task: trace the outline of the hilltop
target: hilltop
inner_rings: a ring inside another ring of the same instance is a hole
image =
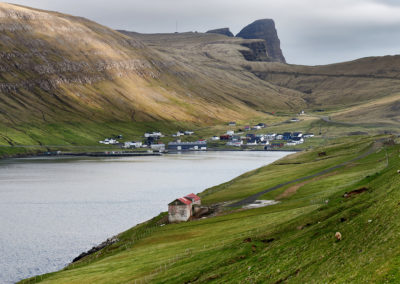
[[[275,22],[271,19],[261,19],[263,20],[258,20],[250,24],[242,29],[236,36],[247,39],[261,39],[265,40],[267,49],[267,53],[271,60],[276,62],[287,63],[283,55],[280,45],[280,41],[275,26]]]

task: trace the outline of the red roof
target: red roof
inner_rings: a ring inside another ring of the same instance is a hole
[[[178,198],[178,200],[185,204],[189,205],[193,202],[191,200],[184,198]]]
[[[201,198],[193,193],[190,194],[185,196],[185,198],[188,198],[194,201],[198,201],[202,199]]]

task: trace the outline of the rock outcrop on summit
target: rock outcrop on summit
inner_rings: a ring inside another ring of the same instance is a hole
[[[287,63],[283,55],[282,51],[280,47],[280,41],[278,37],[277,32],[274,21],[271,19],[262,19],[256,21],[242,29],[235,37],[240,37],[246,39],[262,39],[266,41],[267,45],[267,53],[271,60],[272,61]]]
[[[229,28],[222,28],[218,29],[215,29],[207,31],[206,33],[210,33],[219,34],[225,35],[229,37],[234,37],[233,33],[231,32]]]

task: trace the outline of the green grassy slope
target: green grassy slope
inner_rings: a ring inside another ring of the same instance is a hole
[[[95,129],[99,130],[102,124],[132,123],[130,127],[135,128],[138,122],[189,122],[195,124],[209,125],[234,120],[250,119],[264,115],[261,111],[273,110],[294,111],[303,104],[303,100],[293,91],[281,92],[273,86],[258,78],[235,63],[221,63],[207,57],[205,61],[200,57],[187,58],[183,61],[176,48],[176,54],[165,54],[145,44],[136,36],[127,36],[83,18],[9,4],[0,3],[0,60],[0,128],[14,129],[0,132],[0,139],[16,142],[21,139],[43,145],[52,133],[44,130],[57,127],[71,133],[76,131],[76,124],[86,125],[87,136],[96,136],[89,126],[96,125]],[[40,136],[24,135],[23,131],[30,132],[31,128],[42,130]],[[209,34],[204,41],[215,44],[220,39]],[[73,142],[86,144],[80,132]],[[234,50],[241,47],[239,43],[230,42]],[[196,47],[202,44],[203,39],[197,38]],[[70,143],[72,137],[67,137],[63,142]],[[58,133],[58,138],[62,138],[62,133]],[[191,60],[197,64],[190,64]]]
[[[160,283],[204,282],[213,281],[217,283],[236,282],[279,283],[365,283],[388,282],[395,283],[400,279],[399,262],[400,258],[399,241],[400,227],[398,220],[400,193],[400,176],[396,173],[400,165],[398,145],[391,146],[373,142],[383,137],[372,137],[368,139],[355,139],[351,141],[337,141],[326,147],[289,156],[271,165],[249,173],[203,194],[208,202],[231,199],[231,191],[237,194],[234,198],[249,195],[258,189],[261,180],[264,188],[272,185],[278,180],[282,182],[290,180],[295,176],[328,166],[333,162],[350,161],[355,155],[365,153],[374,144],[375,148],[368,156],[339,168],[331,173],[299,185],[297,189],[283,188],[264,197],[269,199],[278,198],[282,202],[277,205],[249,210],[227,210],[221,216],[185,223],[161,226],[163,219],[161,215],[146,223],[137,226],[121,234],[119,242],[58,272],[31,279],[25,282],[40,281],[47,283],[133,283],[138,281]],[[364,187],[366,192],[346,198],[343,194]],[[338,242],[334,236],[338,230],[344,237]],[[323,160],[318,155],[318,151],[326,151],[327,155]],[[286,167],[287,171],[283,175],[281,167]],[[282,197],[283,192],[288,193]]]
[[[108,125],[129,124],[138,131],[140,122],[162,122],[174,124],[181,122],[207,126],[233,120],[249,120],[263,115],[267,112],[296,113],[303,109],[327,108],[337,111],[345,111],[350,107],[375,101],[398,93],[398,57],[368,58],[346,63],[313,67],[286,65],[274,63],[245,61],[241,51],[248,48],[241,45],[253,41],[213,34],[191,33],[143,35],[129,32],[121,33],[82,18],[9,4],[0,3],[0,23],[3,27],[0,33],[0,130],[0,144],[47,144],[49,139],[64,144],[88,144],[94,141],[87,137],[94,137],[101,132],[108,133]],[[380,100],[381,108],[371,111],[360,110],[371,122],[380,117],[379,124],[398,125],[396,100],[386,104]],[[340,117],[349,122],[361,112],[356,111]],[[54,134],[55,127],[64,132]]]

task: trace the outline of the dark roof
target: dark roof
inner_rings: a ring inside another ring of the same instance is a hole
[[[172,203],[175,203],[177,201],[181,203],[182,204],[189,205],[193,202],[192,201],[183,197],[181,198],[179,198],[168,204],[171,205],[175,205]]]

